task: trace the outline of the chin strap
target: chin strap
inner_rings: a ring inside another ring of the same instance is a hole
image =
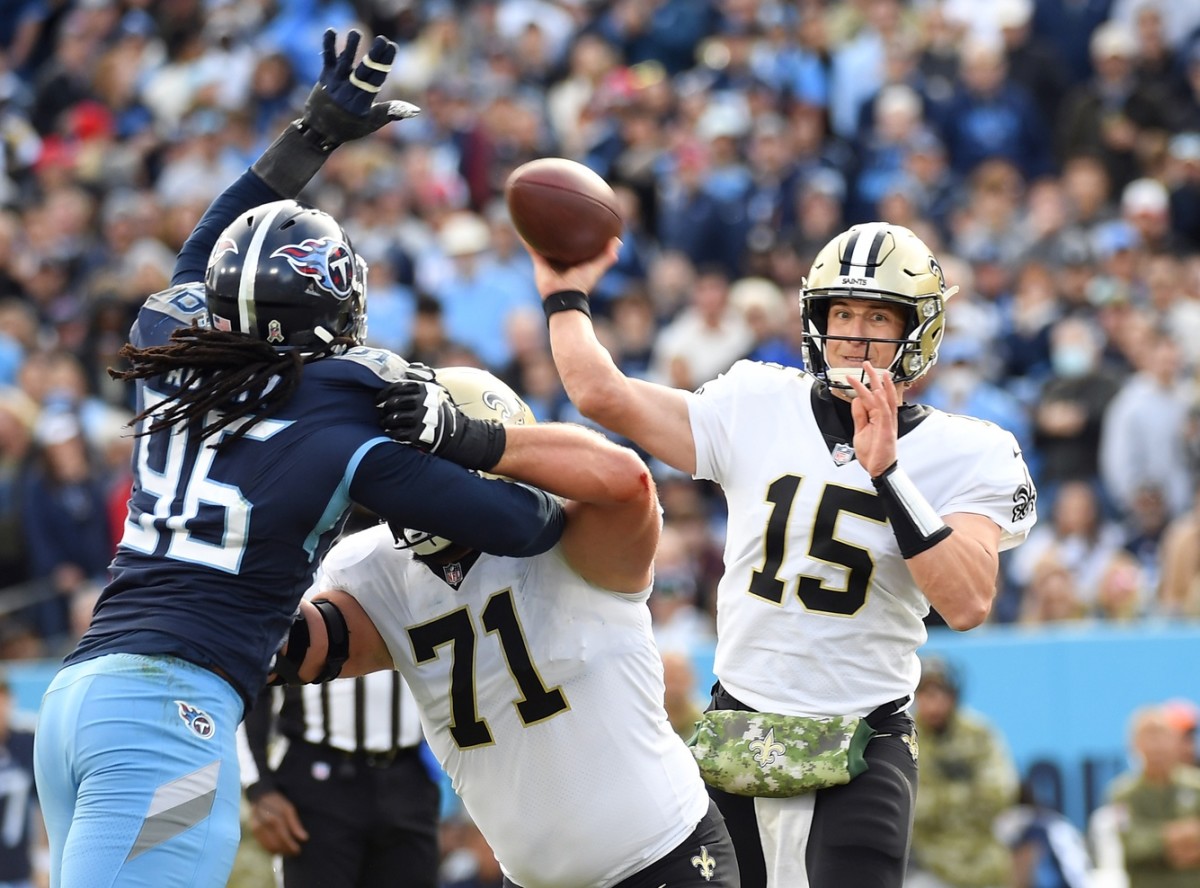
[[[336,605],[328,599],[316,599],[311,602],[322,618],[328,638],[328,652],[326,661],[320,673],[310,683],[324,683],[338,677],[349,655],[349,630],[344,616]],[[299,678],[299,672],[311,643],[311,639],[306,619],[301,609],[297,609],[284,647],[277,651],[269,668],[276,676],[269,684],[274,685],[288,685],[305,683]]]

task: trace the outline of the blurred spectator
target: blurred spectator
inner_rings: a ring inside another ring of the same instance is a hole
[[[1070,481],[1058,487],[1055,497],[1048,502],[1050,522],[1040,521],[1023,545],[1011,558],[1011,570],[1014,581],[1021,586],[1030,585],[1047,561],[1067,571],[1077,587],[1080,598],[1087,607],[1093,605],[1102,577],[1113,557],[1122,547],[1122,534],[1120,528],[1104,519],[1093,487],[1085,481]],[[1039,502],[1043,495],[1039,490]]]
[[[1039,625],[1080,620],[1086,616],[1088,610],[1081,596],[1079,586],[1072,571],[1059,562],[1055,555],[1050,554],[1035,564],[1023,589],[1017,621],[1024,625]]]
[[[946,337],[939,349],[939,359],[926,383],[924,379],[915,399],[932,407],[951,413],[967,415],[993,423],[1013,433],[1023,451],[1030,452],[1031,439],[1029,418],[1022,405],[1008,392],[984,378],[981,365],[984,358],[982,345],[977,341],[963,337]]]
[[[1179,733],[1181,742],[1180,760],[1183,764],[1196,766],[1200,751],[1196,746],[1198,725],[1200,721],[1200,706],[1190,700],[1182,698],[1173,698],[1162,705],[1168,720]]]
[[[696,702],[695,685],[695,673],[689,655],[686,651],[668,650],[662,653],[665,690],[664,704],[670,724],[677,734],[685,741],[689,740],[695,732],[696,725],[702,716],[702,711]]]
[[[31,577],[44,582],[44,598],[31,609],[30,617],[43,638],[58,641],[69,641],[71,599],[105,582],[107,569],[115,550],[106,505],[106,481],[92,460],[78,416],[67,406],[49,404],[37,421],[31,466],[22,493],[22,515],[28,545]]]
[[[28,547],[25,538],[23,499],[24,491],[24,478],[29,469],[29,459],[38,406],[18,388],[0,387],[0,578],[0,589],[21,583],[29,577]],[[0,606],[5,598],[0,594]]]
[[[1005,60],[1011,82],[1022,87],[1038,108],[1043,126],[1051,129],[1067,88],[1068,74],[1062,59],[1045,37],[1035,31],[1032,24],[1036,0],[999,0],[988,5],[993,7],[995,20],[1004,44]]]
[[[712,643],[715,637],[714,626],[709,616],[699,608],[698,590],[701,567],[689,550],[687,541],[682,531],[671,523],[665,523],[655,557],[655,575],[653,593],[648,602],[652,617],[652,627],[658,649],[663,652],[673,651],[685,654]]]
[[[1189,511],[1171,521],[1164,532],[1161,550],[1161,577],[1158,588],[1158,605],[1163,614],[1200,617],[1200,490],[1193,489],[1192,507]]]
[[[1039,455],[1040,473],[1036,479],[1040,496],[1053,503],[1057,486],[1067,481],[1079,480],[1094,484],[1099,478],[1099,448],[1102,424],[1106,409],[1120,387],[1119,379],[1099,364],[1100,340],[1095,327],[1082,317],[1067,317],[1057,323],[1051,333],[1050,352],[1052,372],[1040,389],[1034,414],[1033,443]]]
[[[1155,330],[1141,346],[1139,371],[1127,380],[1105,410],[1100,437],[1100,468],[1105,490],[1122,516],[1131,513],[1138,490],[1145,487],[1155,487],[1163,492],[1171,516],[1182,514],[1190,504],[1192,484],[1179,483],[1189,478],[1189,466],[1184,447],[1184,431],[1193,397],[1192,385],[1174,338],[1164,331]],[[1154,457],[1145,458],[1147,429],[1155,429]]]
[[[3,840],[0,844],[0,884],[20,888],[43,884],[47,876],[39,860],[39,851],[44,848],[45,840],[34,781],[33,762],[33,733],[15,722],[13,692],[7,674],[0,664],[0,803],[4,809]]]
[[[1002,888],[1010,884],[1011,854],[992,832],[996,817],[1016,800],[1018,785],[1017,772],[1001,734],[980,716],[960,705],[961,687],[955,669],[948,663],[935,657],[923,657],[922,675],[916,691],[915,713],[920,749],[918,760],[921,792],[917,793],[910,872],[904,884],[910,888]],[[912,738],[913,752],[917,756],[917,738]]]
[[[1028,781],[1022,781],[1017,806],[1001,813],[997,822],[997,832],[1013,853],[1012,888],[1100,888],[1093,880],[1093,868],[1084,836],[1076,826],[1060,812],[1038,799],[1034,786]]]
[[[1116,809],[1125,865],[1131,888],[1183,888],[1195,885],[1200,875],[1200,769],[1183,763],[1180,756],[1180,734],[1161,705],[1140,709],[1133,715],[1130,732],[1130,745],[1136,764],[1132,770],[1116,780],[1109,791],[1110,802]]]
[[[721,266],[707,265],[700,268],[690,295],[689,305],[662,329],[654,348],[651,371],[655,379],[675,387],[689,390],[727,370],[734,362],[748,353],[753,343],[753,333],[742,313],[729,304],[730,280]]]
[[[951,166],[959,175],[969,175],[984,159],[1001,158],[1012,162],[1027,181],[1051,170],[1050,148],[1045,135],[1045,125],[1040,112],[1023,86],[1011,79],[1002,42],[994,37],[972,37],[963,44],[960,56],[960,85],[956,93],[939,112],[939,125],[949,153]]]
[[[1139,83],[1135,75],[1136,39],[1129,27],[1117,22],[1106,22],[1096,29],[1088,45],[1096,77],[1068,93],[1058,124],[1059,158],[1063,159],[1080,153],[1099,152],[1115,187],[1121,188],[1136,177],[1141,160],[1150,149],[1152,140],[1161,139],[1169,127],[1169,97]]]
[[[459,811],[453,817],[444,819],[441,834],[441,845],[443,853],[439,877],[440,888],[504,888],[506,882],[493,853],[480,832],[465,811]]]

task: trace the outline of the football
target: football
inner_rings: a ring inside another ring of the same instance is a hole
[[[556,265],[565,267],[589,260],[600,254],[612,238],[620,234],[623,226],[617,199],[613,190],[601,176],[583,164],[565,158],[549,157],[527,162],[514,170],[508,178],[505,187],[505,198],[514,227],[532,249]]]

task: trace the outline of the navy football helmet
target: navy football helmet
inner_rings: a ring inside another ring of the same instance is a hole
[[[213,329],[245,333],[282,351],[297,350],[313,354],[328,351],[336,338],[347,337],[360,345],[366,334],[366,264],[353,250],[349,237],[332,216],[290,199],[262,205],[246,212],[226,228],[217,241],[209,257],[205,280],[210,323]]]

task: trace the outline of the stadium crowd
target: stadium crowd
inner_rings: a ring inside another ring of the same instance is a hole
[[[0,660],[60,655],[81,634],[123,528],[129,481],[131,388],[107,375],[145,294],[166,288],[175,254],[210,200],[261,152],[320,73],[319,33],[359,25],[401,46],[386,95],[421,105],[421,117],[339,150],[304,196],[340,219],[370,265],[368,342],[435,366],[475,364],[504,377],[543,419],[578,420],[555,373],[530,263],[505,214],[502,185],[512,168],[537,156],[560,155],[583,161],[613,183],[627,214],[620,260],[591,299],[598,330],[624,372],[690,389],[745,357],[803,366],[802,326],[796,295],[817,249],[848,224],[880,218],[912,228],[932,247],[959,293],[951,303],[940,362],[913,393],[919,401],[992,421],[1014,432],[1036,477],[1042,519],[1026,544],[1005,558],[994,622],[1200,616],[1200,124],[1200,4],[1154,0],[399,0],[0,0]],[[652,606],[663,650],[685,650],[712,637],[712,596],[721,570],[724,505],[715,488],[657,466],[665,519]]]

